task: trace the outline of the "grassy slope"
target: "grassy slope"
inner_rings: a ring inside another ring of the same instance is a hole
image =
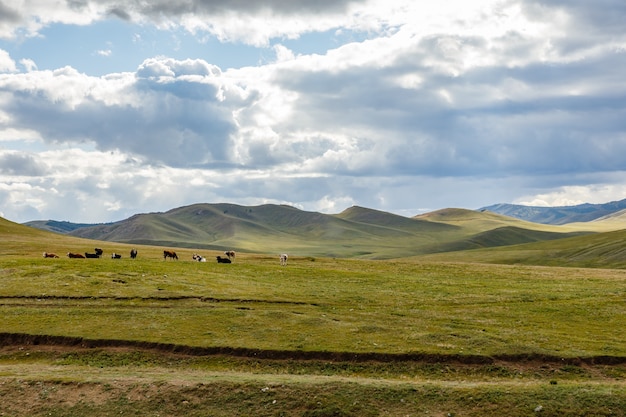
[[[413,255],[419,247],[431,244],[436,233],[444,232],[451,236],[456,227],[428,222],[417,221],[384,213],[373,222],[366,222],[347,213],[335,216],[303,211],[287,206],[266,205],[254,207],[246,207],[230,204],[200,204],[175,209],[165,213],[139,215],[114,225],[78,230],[73,235],[126,242],[161,244],[165,243],[214,249],[223,248],[242,251],[272,253],[287,252],[297,255],[350,257],[355,256],[388,257]]]
[[[197,204],[176,209],[163,213],[143,214],[115,224],[77,230],[74,235],[111,241],[215,249],[234,249],[240,251],[263,253],[287,252],[302,256],[355,257],[377,259],[406,257],[426,253],[515,244],[560,238],[589,229],[589,225],[567,226],[539,225],[491,213],[457,209],[442,210],[413,218],[408,218],[366,208],[352,207],[337,215],[329,215],[299,210],[293,207],[270,205],[247,207],[230,204]]]
[[[581,267],[610,268],[626,268],[626,229],[608,232],[573,237],[550,241],[537,242],[496,248],[472,250],[435,254],[418,257],[418,259],[434,261],[491,262],[491,263]]]

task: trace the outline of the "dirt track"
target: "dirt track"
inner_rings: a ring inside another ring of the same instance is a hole
[[[429,410],[425,414],[441,416],[452,415],[447,410],[462,409],[469,416],[501,415],[526,416],[541,403],[546,410],[554,408],[558,413],[543,415],[569,415],[559,407],[579,392],[596,392],[601,403],[613,402],[607,406],[608,414],[587,414],[625,416],[617,412],[626,400],[626,359],[618,357],[562,358],[538,355],[490,357],[478,356],[406,354],[400,355],[369,353],[273,351],[226,348],[202,348],[167,344],[112,340],[90,340],[79,338],[0,333],[0,416],[18,416],[70,415],[75,416],[149,415],[190,416],[201,415],[314,416],[414,415],[415,410]],[[110,364],[82,362],[81,358],[98,360],[101,356],[117,359]],[[597,407],[575,399],[579,410],[595,411]],[[212,366],[212,358],[228,361],[228,367]],[[468,400],[470,389],[480,401]],[[514,402],[510,400],[511,391],[519,393]],[[141,359],[160,358],[153,363]],[[125,357],[140,359],[126,362]],[[608,398],[601,397],[608,389]]]

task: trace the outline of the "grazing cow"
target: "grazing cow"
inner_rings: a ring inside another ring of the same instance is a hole
[[[229,258],[227,259],[231,259],[234,260],[235,256],[235,252],[231,250],[227,251],[224,252],[224,254]]]
[[[231,263],[231,260],[227,258],[222,258],[221,256],[217,256],[216,258],[218,263]]]
[[[53,253],[43,252],[43,257],[46,258],[59,258],[59,256]]]
[[[67,255],[70,258],[84,258],[86,257],[81,254],[77,253],[74,253],[68,252]]]
[[[114,259],[121,259],[122,256],[120,254],[112,253],[111,258]]]
[[[177,255],[176,252],[168,250],[164,250],[163,252],[164,260],[165,260],[169,257],[173,259],[179,260]]]
[[[99,255],[96,253],[89,253],[85,252],[85,258],[99,258]]]
[[[94,248],[95,252],[98,256],[102,256],[103,254],[103,250],[100,248],[95,248],[95,250]]]
[[[193,254],[192,259],[199,262],[206,262],[206,258],[205,258],[202,256],[197,254]]]
[[[136,249],[134,247],[130,252],[130,257],[131,259],[135,259],[136,258],[138,253]]]
[[[285,266],[287,265],[288,255],[286,254],[280,254],[279,256],[280,260],[280,264],[281,266]]]

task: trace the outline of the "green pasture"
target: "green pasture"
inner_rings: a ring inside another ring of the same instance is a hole
[[[0,272],[0,313],[3,318],[0,331],[36,334],[157,342],[206,347],[235,347],[281,350],[406,353],[415,352],[471,355],[538,354],[570,357],[626,354],[626,271],[613,270],[400,261],[372,261],[301,257],[290,259],[288,267],[280,267],[276,257],[240,254],[233,264],[201,263],[190,260],[193,251],[179,251],[180,261],[164,261],[156,249],[135,259],[47,259],[21,256],[3,257]]]
[[[130,245],[73,238],[26,228],[0,219],[0,333],[70,337],[104,341],[99,347],[0,344],[0,416],[83,416],[98,417],[126,415],[211,416],[487,416],[626,416],[626,270],[610,267],[621,263],[621,234],[604,234],[491,250],[455,252],[443,255],[380,261],[292,255],[284,268],[276,255],[239,253],[233,264],[216,264],[218,250],[178,248],[179,261],[162,259],[163,246],[138,246],[139,259],[129,260]],[[220,354],[190,355],[194,348],[239,348],[248,352],[286,352],[283,358]],[[67,259],[66,252],[91,252],[98,246],[106,251],[102,259]],[[599,268],[562,267],[573,262],[603,266]],[[373,360],[350,360],[350,354],[372,354]],[[151,349],[144,342],[187,349]],[[59,259],[43,259],[42,251],[56,251]],[[202,264],[191,259],[194,252],[209,260]],[[425,354],[426,360],[402,359],[405,353],[410,359]],[[111,252],[121,253],[123,259],[110,259]],[[394,360],[380,359],[395,353]],[[106,341],[129,341],[117,345]]]

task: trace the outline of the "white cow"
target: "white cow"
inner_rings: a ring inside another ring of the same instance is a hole
[[[280,264],[281,266],[285,266],[287,265],[288,255],[286,254],[281,254],[279,255],[280,259]]]
[[[197,254],[193,254],[191,258],[199,262],[206,262],[206,258],[202,256]]]

